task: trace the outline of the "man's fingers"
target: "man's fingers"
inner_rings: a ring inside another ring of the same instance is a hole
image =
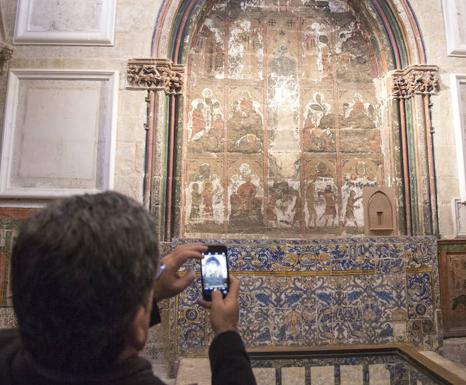
[[[189,271],[188,273],[183,276],[178,278],[174,283],[174,286],[175,284],[177,290],[182,291],[187,287],[193,282],[195,278],[195,274],[193,271]]]
[[[229,278],[229,290],[228,297],[237,298],[239,297],[240,285],[240,283],[238,279],[232,275],[230,275]]]
[[[174,251],[189,248],[193,248],[201,250],[207,250],[207,246],[205,244],[201,243],[189,243],[187,244],[183,244],[176,247]]]
[[[199,243],[194,243],[196,244],[189,244],[181,245],[174,249],[171,253],[172,254],[176,256],[177,254],[182,253],[187,250],[199,253],[205,252],[207,250],[207,246],[203,244]]]
[[[213,290],[211,294],[212,300],[212,304],[215,304],[220,302],[223,301],[223,297],[222,293],[218,290]]]
[[[207,301],[203,299],[199,299],[197,303],[201,306],[207,309],[210,309],[212,305],[212,302]]]
[[[183,265],[188,259],[203,259],[202,252],[207,250],[207,247],[203,245],[198,245],[195,247],[191,247],[187,248],[187,247],[181,249],[177,249],[173,252],[165,257],[163,261],[168,268],[172,269],[177,269]]]

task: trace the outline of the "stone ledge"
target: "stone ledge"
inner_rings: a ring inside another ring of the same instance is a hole
[[[455,375],[466,381],[466,368],[463,366],[455,363],[433,351],[420,351],[420,353],[431,360],[450,372],[450,373]]]
[[[440,350],[441,355],[448,359],[462,366],[466,366],[466,337],[462,338],[449,338],[444,340],[442,348]]]

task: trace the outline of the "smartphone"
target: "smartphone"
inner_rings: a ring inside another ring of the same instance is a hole
[[[229,273],[227,251],[226,245],[208,245],[207,251],[203,253],[203,258],[201,262],[202,295],[205,300],[211,301],[211,294],[213,290],[219,290],[222,294],[224,298],[229,291]]]

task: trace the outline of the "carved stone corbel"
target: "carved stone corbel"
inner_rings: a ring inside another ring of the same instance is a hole
[[[439,69],[437,66],[429,65],[413,65],[401,70],[394,70],[391,77],[391,96],[395,99],[408,99],[415,95],[434,95],[438,93],[439,89]]]
[[[0,42],[0,75],[6,69],[8,61],[12,58],[13,53],[13,49],[8,45],[2,42]]]
[[[147,59],[133,59],[128,62],[127,74],[128,88],[133,89],[148,90],[163,91],[168,95],[179,95],[183,93],[184,79],[184,65],[174,64],[168,59],[162,59],[151,58]]]

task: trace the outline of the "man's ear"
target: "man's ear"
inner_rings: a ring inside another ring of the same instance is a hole
[[[150,319],[151,307],[153,306],[149,305],[145,307],[141,305],[138,308],[134,316],[130,326],[129,333],[129,345],[138,351],[143,349],[147,340]]]

